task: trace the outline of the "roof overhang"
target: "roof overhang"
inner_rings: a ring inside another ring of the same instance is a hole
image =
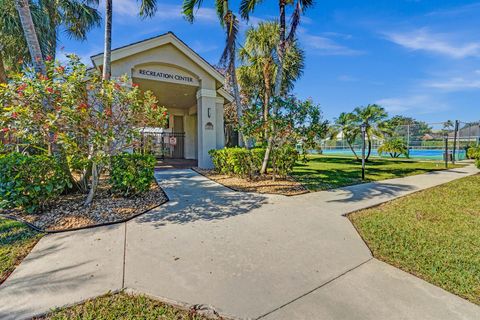
[[[141,52],[159,47],[166,44],[172,44],[215,79],[223,85],[225,79],[222,74],[218,71],[204,59],[182,41],[172,32],[169,32],[158,36],[120,47],[112,50],[111,55],[111,62],[116,61]],[[90,57],[95,67],[99,67],[103,65],[103,53],[99,53]]]

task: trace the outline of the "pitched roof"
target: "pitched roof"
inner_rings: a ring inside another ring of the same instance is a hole
[[[209,74],[223,85],[224,81],[224,76],[209,63],[192,49],[176,36],[173,32],[169,31],[169,32],[153,37],[116,48],[112,50],[111,60],[114,61],[137,53],[143,51],[155,48],[163,45],[169,43],[173,45],[201,67]],[[90,56],[94,66],[98,67],[103,65],[103,53]]]

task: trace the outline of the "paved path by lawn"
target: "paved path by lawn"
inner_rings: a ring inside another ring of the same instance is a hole
[[[53,307],[77,302],[113,290],[128,288],[167,300],[190,305],[199,304],[210,305],[222,314],[238,318],[295,319],[479,319],[480,307],[373,258],[354,228],[343,214],[478,172],[472,167],[342,188],[337,190],[313,193],[293,197],[273,196],[234,192],[190,170],[170,170],[157,172],[157,178],[171,201],[153,211],[122,225],[47,236],[43,238],[26,259],[0,288],[0,319],[16,319],[47,311]]]

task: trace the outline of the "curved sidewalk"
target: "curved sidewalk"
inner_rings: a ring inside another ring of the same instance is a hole
[[[48,311],[52,307],[75,303],[106,292],[127,288],[166,300],[188,305],[205,304],[228,316],[237,318],[298,319],[476,319],[480,313],[480,307],[375,259],[344,214],[356,210],[378,204],[415,191],[440,184],[478,172],[472,167],[347,187],[335,190],[288,197],[235,192],[189,170],[169,170],[155,173],[170,200],[159,208],[124,224],[44,237],[6,282],[0,286],[0,319],[17,319]]]

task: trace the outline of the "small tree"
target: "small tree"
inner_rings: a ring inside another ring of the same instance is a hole
[[[400,138],[391,138],[383,143],[378,149],[378,151],[379,155],[383,155],[381,154],[387,153],[393,158],[397,158],[403,155],[408,158],[409,154],[407,146],[405,142]]]
[[[84,204],[89,205],[93,200],[101,173],[108,167],[110,157],[122,152],[136,147],[139,143],[140,128],[147,126],[162,126],[166,120],[166,109],[158,106],[155,96],[150,92],[143,93],[125,77],[118,80],[103,80],[99,73],[90,71],[80,62],[78,57],[72,56],[66,65],[57,64],[53,61],[47,61],[46,76],[29,70],[13,76],[11,83],[0,85],[0,126],[5,134],[14,137],[21,142],[15,146],[21,152],[36,152],[51,154],[53,145],[60,145],[65,152],[70,172],[76,177],[75,181],[79,189],[89,193]],[[46,100],[52,107],[47,110],[42,106]]]
[[[272,156],[270,163],[275,175],[278,168],[289,167],[280,162],[287,161],[287,157],[280,157],[280,155],[287,155],[292,153],[284,148],[295,149],[296,144],[301,144],[304,150],[314,148],[317,142],[326,136],[328,129],[328,122],[323,119],[320,106],[315,104],[310,100],[301,101],[293,96],[288,96],[285,98],[275,98],[273,101],[275,108],[278,112],[268,117],[267,123],[262,117],[257,116],[262,113],[263,107],[262,103],[255,105],[246,111],[243,118],[245,124],[241,128],[242,132],[246,137],[261,140],[264,128],[275,128],[274,132],[269,130],[268,135],[272,137]],[[276,150],[280,151],[275,155]]]

